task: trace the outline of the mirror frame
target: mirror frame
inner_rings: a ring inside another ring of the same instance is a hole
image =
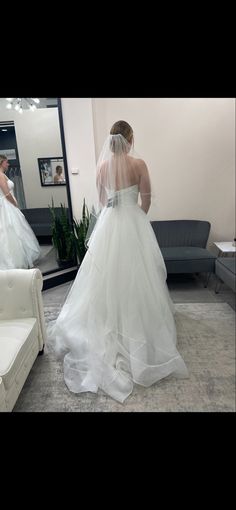
[[[68,201],[69,217],[71,224],[73,220],[73,212],[70,189],[69,176],[67,157],[65,141],[64,129],[63,118],[62,109],[61,98],[57,98],[58,106],[59,122],[61,138],[62,148],[62,154],[64,162],[64,168],[66,180],[66,188]]]
[[[42,273],[43,279],[43,290],[56,286],[74,279],[78,270],[78,263],[77,266],[72,266],[66,269],[56,268],[52,270]],[[61,98],[57,98],[58,107],[59,123],[61,139],[62,149],[62,154],[64,162],[64,169],[66,180],[66,191],[67,195],[68,205],[69,220],[72,225],[73,221],[73,211],[71,197],[68,166],[66,148],[65,139],[63,118]]]

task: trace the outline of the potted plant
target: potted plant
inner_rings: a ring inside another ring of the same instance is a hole
[[[76,263],[75,260],[75,238],[73,230],[73,225],[72,227],[69,221],[66,205],[60,204],[61,208],[59,215],[55,208],[53,198],[52,200],[52,206],[49,206],[50,211],[52,216],[52,241],[54,246],[57,251],[57,259],[59,267],[68,267]]]
[[[87,251],[88,247],[86,243],[86,239],[88,236],[88,229],[89,231],[89,237],[90,237],[95,226],[98,217],[96,214],[94,206],[92,206],[92,210],[90,214],[84,198],[83,202],[82,215],[82,219],[79,221],[73,219],[73,225],[75,240],[75,247],[77,256],[80,263],[81,263]]]
[[[82,215],[82,219],[79,221],[73,219],[73,224],[75,239],[75,247],[78,259],[81,265],[81,263],[86,253],[87,249],[87,247],[85,243],[88,229],[90,221],[90,216],[87,205],[86,206],[85,199],[83,201]]]

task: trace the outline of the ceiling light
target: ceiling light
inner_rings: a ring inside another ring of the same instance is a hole
[[[6,106],[7,109],[11,109],[13,108],[20,113],[23,113],[23,110],[28,110],[35,111],[40,102],[39,98],[6,98],[7,103]]]

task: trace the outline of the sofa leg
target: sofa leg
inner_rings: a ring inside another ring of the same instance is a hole
[[[204,287],[206,288],[208,285],[210,279],[211,273],[210,271],[209,273],[207,273],[206,281],[205,282]]]
[[[44,347],[43,345],[43,349],[39,351],[38,355],[43,355],[44,353]]]

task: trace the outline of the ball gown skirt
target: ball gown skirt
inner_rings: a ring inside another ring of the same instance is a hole
[[[40,247],[37,239],[34,233],[20,209],[11,204],[3,194],[2,190],[0,190],[0,270],[19,268],[25,269],[33,267],[35,262],[40,256]],[[14,183],[8,179],[8,186],[11,192],[13,192]]]
[[[55,323],[48,328],[48,350],[53,350],[59,358],[64,359],[64,379],[70,391],[77,393],[90,391],[96,393],[99,388],[119,402],[123,402],[132,391],[134,383],[147,387],[171,374],[177,377],[187,377],[188,373],[184,362],[176,347],[176,330],[174,316],[174,306],[170,298],[166,282],[166,267],[154,233],[147,216],[138,204],[138,185],[115,192],[118,199],[115,207],[105,207],[101,212],[89,242],[88,250],[65,302]]]

